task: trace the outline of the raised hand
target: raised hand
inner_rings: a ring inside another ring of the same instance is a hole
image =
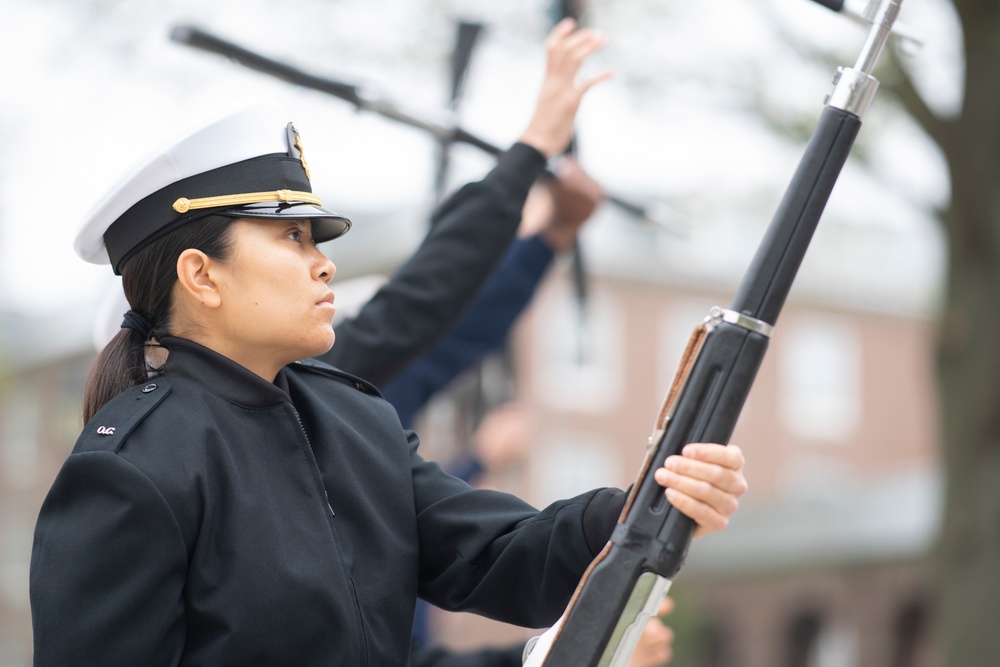
[[[535,148],[548,158],[556,156],[568,146],[572,136],[574,119],[583,96],[594,85],[609,78],[613,74],[608,70],[578,82],[577,78],[581,67],[585,60],[605,44],[607,38],[603,32],[591,29],[576,29],[576,23],[571,19],[563,19],[550,32],[546,41],[547,61],[546,73],[537,100],[534,115],[519,140]]]

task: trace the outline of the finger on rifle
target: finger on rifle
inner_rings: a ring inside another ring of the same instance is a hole
[[[716,464],[736,470],[741,470],[746,462],[741,448],[736,445],[724,445],[708,443],[693,443],[685,446],[682,451],[682,456]]]
[[[658,607],[657,615],[661,617],[668,616],[675,608],[675,603],[672,597],[666,596],[661,603],[659,609]]]
[[[669,662],[672,656],[672,645],[674,638],[674,632],[655,616],[650,618],[639,638],[632,655],[628,663],[628,667],[650,667],[659,666]]]
[[[670,456],[664,463],[664,476],[670,473],[690,479],[700,481],[738,497],[744,494],[747,490],[747,483],[741,468],[732,468],[716,463],[707,462],[684,456]],[[658,483],[661,478],[657,477]]]
[[[696,499],[674,487],[668,487],[665,492],[668,500],[674,507],[693,520],[697,524],[693,536],[697,537],[722,530],[729,524],[729,515],[719,512],[711,505]]]
[[[710,507],[713,512],[727,517],[733,514],[738,509],[739,501],[736,493],[725,490],[723,484],[738,484],[728,479],[722,481],[711,482],[662,468],[655,473],[655,481],[668,490],[668,497],[673,505],[692,518],[697,518],[687,513],[683,508],[674,503],[669,491],[673,491],[682,494],[693,501]]]

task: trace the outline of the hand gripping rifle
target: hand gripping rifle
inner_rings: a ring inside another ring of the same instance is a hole
[[[765,352],[776,321],[824,209],[879,83],[870,73],[892,27],[902,0],[871,0],[865,14],[872,27],[859,59],[853,68],[839,68],[824,110],[804,155],[729,309],[713,308],[706,320],[695,329],[656,421],[643,465],[608,544],[589,566],[558,624],[526,646],[526,667],[599,667],[625,666],[649,617],[656,611],[683,563],[695,524],[668,503],[652,472],[690,442],[728,442]]]

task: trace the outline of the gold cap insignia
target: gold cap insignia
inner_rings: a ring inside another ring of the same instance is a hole
[[[307,178],[311,181],[311,177],[308,163],[304,155],[304,151],[301,137],[293,123],[289,123],[286,129],[289,148],[289,154],[293,157],[298,157],[303,168]]]

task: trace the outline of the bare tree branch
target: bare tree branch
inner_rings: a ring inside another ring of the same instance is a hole
[[[935,142],[940,144],[946,140],[946,133],[950,123],[938,117],[928,106],[917,90],[912,79],[895,52],[890,50],[890,62],[894,75],[886,86],[897,98],[910,115],[914,118]]]

